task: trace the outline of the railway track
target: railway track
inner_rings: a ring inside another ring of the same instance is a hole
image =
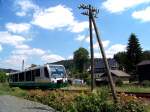
[[[146,93],[138,92],[116,92],[120,94],[120,93],[124,93],[130,95],[135,95],[137,97],[145,98],[150,100],[150,93]]]
[[[144,93],[140,92],[117,92],[118,94],[123,93],[130,95],[133,95],[137,97],[145,98],[150,100],[150,93],[146,93],[142,92]],[[70,89],[72,90],[68,89],[58,89],[65,92],[66,91],[67,92],[80,93],[90,93],[90,90],[80,90]]]

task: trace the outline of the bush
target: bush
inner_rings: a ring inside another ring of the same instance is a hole
[[[98,91],[97,93],[93,93],[89,96],[90,95],[85,95],[83,94],[79,96],[76,97],[75,102],[75,108],[77,112],[108,112],[108,110],[111,110],[109,104],[107,103],[108,93],[109,92],[102,91],[104,92],[100,92]]]
[[[114,105],[113,111],[116,112],[147,112],[144,105],[143,106],[142,99],[137,98],[137,97],[132,95],[128,95],[124,93],[121,93],[119,97],[119,101],[118,104]]]
[[[28,99],[34,101],[40,102],[44,104],[48,105],[57,110],[60,111],[67,112],[65,111],[72,110],[73,108],[73,103],[75,96],[79,95],[76,93],[71,93],[71,94],[68,92],[58,91],[60,90],[54,91],[47,91],[49,90],[44,91],[40,90],[30,90],[27,95],[26,99]]]
[[[137,97],[129,95],[127,95],[123,93],[119,95],[119,99],[117,104],[113,104],[113,103],[110,97],[108,97],[109,95],[108,91],[105,91],[105,89],[102,91],[98,90],[93,93],[89,93],[85,94],[65,92],[57,90],[58,91],[51,91],[33,90],[29,91],[29,92],[26,98],[35,101],[37,101],[50,106],[59,111],[64,112],[146,112],[145,107],[146,106],[142,105],[142,100],[137,98]]]
[[[123,81],[120,79],[119,78],[116,82],[117,87],[118,86],[122,86],[123,85]]]
[[[2,82],[6,82],[7,77],[5,72],[0,71],[0,80],[1,84]]]
[[[144,80],[142,83],[142,85],[146,87],[150,87],[150,81],[148,80]]]

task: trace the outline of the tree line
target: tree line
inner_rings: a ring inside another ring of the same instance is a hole
[[[150,60],[150,50],[143,51],[142,47],[141,46],[140,42],[135,33],[131,33],[131,35],[129,37],[126,49],[126,51],[116,53],[114,56],[114,59],[118,62],[119,66],[119,69],[123,70],[128,73],[131,74],[133,79],[137,80],[138,78],[138,76],[136,72],[136,68],[137,64],[143,60]],[[75,51],[73,57],[73,62],[74,66],[72,66],[73,68],[72,67],[73,74],[78,74],[78,75],[74,77],[83,78],[88,77],[85,74],[88,65],[89,68],[90,62],[89,54],[87,50],[87,49],[81,47]]]
[[[137,76],[136,70],[137,64],[143,60],[150,60],[150,51],[146,50],[147,51],[143,51],[143,50],[140,43],[138,38],[137,38],[136,34],[132,33],[131,32],[130,38],[129,36],[128,43],[126,49],[126,51],[120,52],[118,52],[118,53],[114,55],[114,59],[119,63],[119,68],[122,70],[126,71],[126,72],[131,74],[133,79],[136,79],[134,80],[138,79],[138,74]]]

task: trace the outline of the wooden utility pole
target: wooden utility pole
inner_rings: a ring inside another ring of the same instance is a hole
[[[93,16],[92,15],[92,20],[96,34],[97,39],[101,52],[103,59],[106,69],[107,74],[108,76],[109,82],[111,89],[114,100],[114,102],[117,102],[117,96],[114,83],[112,78],[111,73],[108,62],[106,56],[105,52],[104,51],[103,45],[99,35],[98,28],[97,28],[95,20]]]
[[[91,63],[91,91],[93,91],[95,83],[94,72],[94,54],[93,45],[93,41],[92,28],[92,18],[91,7],[89,4],[89,24],[90,38],[90,47],[91,57],[91,61],[90,59]]]
[[[99,12],[100,11],[90,5],[81,4],[79,8],[85,9],[89,10],[86,12],[80,13],[87,16],[89,16],[89,21],[91,25],[93,23],[97,39],[100,49],[103,59],[106,69],[108,77],[109,82],[111,89],[112,94],[115,104],[117,101],[117,96],[114,83],[112,78],[108,62],[106,56],[106,54],[105,54],[101,39],[100,38],[97,26],[96,27],[96,23],[94,17],[97,17],[97,15]],[[91,41],[92,35],[91,37],[92,33],[91,33],[90,34],[90,46],[92,42],[93,45],[93,42]],[[93,64],[91,60],[91,69],[92,71],[92,67],[94,63]],[[92,73],[91,71],[91,75],[92,77]],[[90,28],[90,33],[91,31],[91,30]],[[92,28],[93,27],[89,27],[91,28]],[[92,54],[91,57],[92,59]],[[92,85],[91,88],[93,87]],[[94,78],[93,76],[92,78]]]
[[[93,91],[95,83],[94,72],[94,56],[93,43],[92,27],[92,10],[91,5],[85,6],[87,5],[82,4],[79,6],[79,10],[80,8],[84,9],[87,9],[88,11],[89,12],[84,12],[80,14],[86,15],[86,13],[89,13],[89,25],[90,39],[90,46],[91,60],[90,58],[91,64],[91,71],[90,69],[91,73],[91,91]]]

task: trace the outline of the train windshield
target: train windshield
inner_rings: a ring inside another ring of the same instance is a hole
[[[51,73],[51,77],[54,78],[61,78],[65,77],[65,70],[63,66],[50,66]]]

